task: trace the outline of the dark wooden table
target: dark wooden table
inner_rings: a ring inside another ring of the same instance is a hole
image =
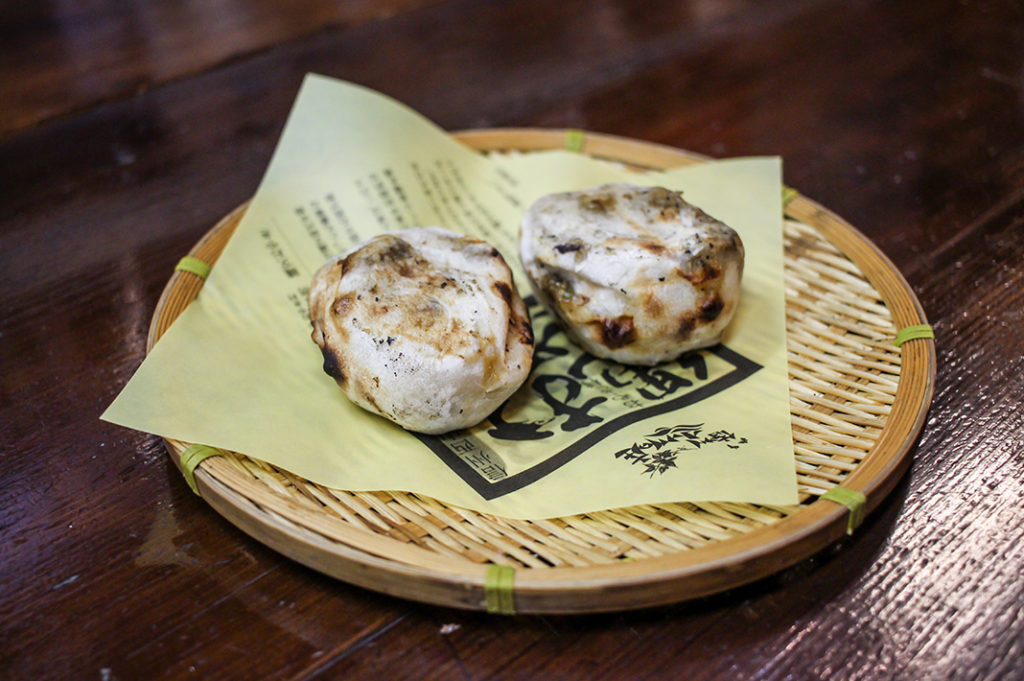
[[[7,679],[599,679],[1024,679],[1024,189],[1024,7],[1017,0],[547,1],[414,0],[17,3],[0,5],[0,677]],[[878,244],[914,287],[937,334],[938,372],[935,399],[909,474],[856,535],[777,575],[720,596],[642,612],[589,617],[489,616],[405,602],[337,582],[281,557],[235,529],[188,490],[157,437],[106,425],[97,418],[141,362],[149,317],[176,262],[205,231],[256,189],[303,75],[309,70],[354,81],[395,96],[448,129],[508,126],[575,127],[664,143],[719,157],[770,153],[784,157],[786,182],[846,218]]]

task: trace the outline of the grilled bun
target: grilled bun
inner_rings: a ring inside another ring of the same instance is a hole
[[[738,304],[744,259],[744,247],[736,231],[683,200],[680,193],[661,188],[614,184],[583,191],[546,195],[533,204],[523,218],[520,236],[520,257],[534,288],[573,340],[593,355],[628,364],[652,365],[675,358],[688,351],[718,343]]]
[[[375,236],[352,250],[328,261],[314,276],[309,294],[309,314],[313,328],[312,339],[322,350],[324,370],[333,377],[351,401],[410,430],[434,435],[475,425],[501,405],[525,380],[532,364],[533,336],[527,309],[515,287],[509,267],[498,251],[487,243],[435,227],[419,227]]]

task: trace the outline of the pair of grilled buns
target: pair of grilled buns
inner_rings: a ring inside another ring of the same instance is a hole
[[[432,226],[379,235],[325,264],[314,277],[308,300],[314,339],[324,356],[324,367],[354,403],[416,432],[441,433],[475,425],[499,407],[527,378],[532,363],[533,337],[529,316],[504,258],[489,244]],[[744,256],[743,245],[735,231],[684,201],[679,193],[656,187],[607,185],[587,191],[548,195],[537,201],[523,218],[520,240],[521,262],[539,298],[547,305],[571,339],[592,355],[624,363],[653,365],[718,342],[738,303]]]

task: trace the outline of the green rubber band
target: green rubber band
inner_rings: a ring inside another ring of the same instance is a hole
[[[514,578],[515,570],[512,566],[492,564],[488,566],[484,584],[484,589],[486,608],[489,613],[510,615],[515,614],[514,601]]]
[[[787,206],[792,200],[799,196],[799,192],[793,188],[783,185],[782,188],[782,201],[783,207]]]
[[[212,269],[210,265],[194,257],[186,256],[179,261],[175,269],[178,271],[188,272],[197,276],[205,280]]]
[[[906,327],[899,330],[896,335],[893,344],[898,347],[910,340],[921,339],[934,339],[934,332],[931,326],[926,324],[920,324]]]
[[[854,530],[860,525],[863,520],[866,498],[864,494],[858,491],[840,487],[834,487],[819,497],[822,499],[827,499],[844,506],[849,510],[849,514],[847,524],[847,534],[852,535]]]
[[[189,486],[195,494],[201,496],[195,480],[194,471],[202,461],[213,456],[222,455],[222,452],[212,447],[199,444],[193,444],[186,449],[181,455],[180,459],[183,474]]]
[[[583,148],[585,140],[585,134],[582,130],[574,129],[570,129],[566,131],[565,140],[565,147],[568,151],[575,152],[581,152]]]

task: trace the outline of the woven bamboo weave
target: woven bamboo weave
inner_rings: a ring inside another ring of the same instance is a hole
[[[203,461],[195,477],[206,500],[236,525],[281,552],[335,577],[383,592],[461,608],[484,609],[484,574],[489,563],[515,567],[515,608],[521,612],[581,612],[628,609],[684,600],[752,581],[798,561],[834,541],[845,531],[845,508],[818,497],[839,484],[866,494],[868,512],[890,491],[905,468],[931,398],[934,375],[933,341],[914,340],[899,348],[892,343],[898,329],[925,321],[911,290],[887,260],[853,228],[813,202],[798,196],[787,205],[784,227],[787,330],[793,439],[800,503],[791,507],[728,503],[676,503],[638,506],[541,521],[512,520],[453,507],[430,498],[402,492],[351,492],[327,488],[246,456],[229,452]],[[586,136],[583,153],[639,167],[660,168],[703,162],[702,158],[674,149],[601,135]],[[457,135],[466,143],[482,151],[525,151],[562,146],[564,131],[490,130]],[[202,279],[181,271],[173,276],[159,303],[150,332],[150,346],[200,291]],[[190,253],[213,264],[244,211],[244,206],[222,220]],[[167,441],[176,462],[187,443]]]

